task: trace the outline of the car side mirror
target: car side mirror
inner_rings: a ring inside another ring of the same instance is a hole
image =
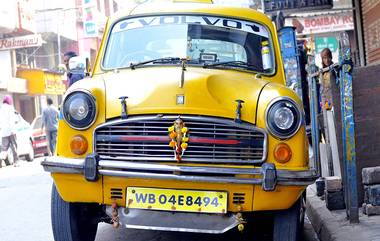
[[[86,74],[85,72],[86,76],[90,76],[91,74],[91,66],[90,59],[88,58],[85,59],[86,64],[85,68],[86,66]]]

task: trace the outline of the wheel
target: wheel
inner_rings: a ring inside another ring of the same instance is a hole
[[[96,210],[97,207],[93,204],[77,203],[70,203],[63,200],[60,196],[54,184],[52,188],[51,207],[51,212],[52,226],[54,238],[55,241],[94,241],[97,232],[98,220],[95,216]]]
[[[25,157],[26,161],[31,162],[34,160],[34,153],[33,144],[30,140],[29,153],[25,155]]]
[[[301,241],[301,233],[304,215],[303,197],[300,197],[292,207],[286,210],[279,211],[275,213],[274,217],[273,236],[273,241]]]

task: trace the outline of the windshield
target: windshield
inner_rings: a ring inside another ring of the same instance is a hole
[[[167,57],[174,58],[182,58],[187,59],[188,64],[213,66],[219,68],[242,68],[253,71],[269,73],[273,72],[274,66],[272,46],[269,37],[269,31],[263,26],[256,23],[227,18],[204,16],[176,16],[169,16],[145,17],[128,19],[117,22],[112,29],[107,46],[105,56],[103,60],[103,68],[108,69],[123,68],[140,62]],[[245,64],[216,64],[226,62],[236,62],[234,61]],[[157,62],[152,62],[151,64],[157,64]]]

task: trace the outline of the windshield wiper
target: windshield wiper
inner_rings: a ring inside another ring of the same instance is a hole
[[[246,63],[248,62],[240,61],[226,61],[222,62],[218,62],[209,64],[207,63],[203,64],[203,68],[207,68],[211,67],[222,66],[235,67],[258,71],[259,69],[257,66]]]
[[[177,57],[161,57],[163,58],[158,58],[146,61],[139,62],[137,63],[131,63],[129,67],[130,67],[133,71],[136,67],[145,65],[151,63],[167,63],[180,62],[181,60],[181,58]]]

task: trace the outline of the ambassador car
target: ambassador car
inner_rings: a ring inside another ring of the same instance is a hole
[[[242,231],[259,211],[273,217],[273,239],[277,241],[298,241],[303,219],[305,187],[314,181],[317,172],[309,166],[307,137],[305,130],[302,103],[295,92],[285,86],[284,73],[276,30],[270,19],[266,15],[251,9],[213,5],[211,1],[182,1],[165,4],[142,4],[130,11],[120,12],[108,20],[98,55],[90,77],[77,82],[68,89],[62,104],[58,132],[57,156],[49,157],[42,163],[46,171],[50,172],[54,181],[52,192],[52,226],[55,240],[95,240],[98,222],[107,222],[115,227],[217,234],[236,228]]]

